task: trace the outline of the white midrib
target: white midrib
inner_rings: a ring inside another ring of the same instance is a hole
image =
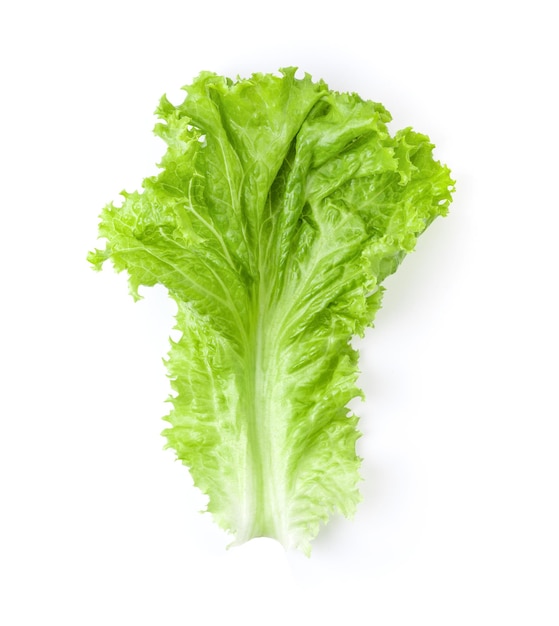
[[[247,517],[238,533],[243,540],[260,536],[273,537],[285,544],[287,539],[286,500],[286,470],[283,450],[285,443],[285,421],[278,396],[278,383],[281,387],[279,367],[280,363],[275,332],[268,307],[266,288],[263,280],[255,297],[247,358],[246,380],[247,434],[247,497],[250,501],[245,509]]]

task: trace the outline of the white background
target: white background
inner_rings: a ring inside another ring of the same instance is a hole
[[[354,2],[176,2],[62,2],[6,2],[0,11],[1,115],[0,271],[2,276],[0,438],[0,623],[10,626],[30,625],[301,624],[447,625],[558,624],[559,552],[558,532],[559,422],[557,391],[558,106],[556,24],[549,2]],[[385,304],[375,327],[360,344],[366,404],[355,405],[362,418],[363,502],[354,521],[335,519],[316,540],[311,558],[288,553],[272,540],[257,540],[227,551],[228,539],[201,510],[204,501],[159,435],[169,389],[163,364],[173,309],[162,290],[146,290],[143,302],[133,304],[123,275],[91,272],[84,257],[96,242],[97,217],[103,205],[155,172],[164,145],[151,134],[154,109],[162,92],[177,102],[182,87],[204,68],[234,77],[294,64],[331,85],[384,103],[394,116],[393,130],[410,125],[431,137],[458,182],[450,216],[435,223],[387,286]]]

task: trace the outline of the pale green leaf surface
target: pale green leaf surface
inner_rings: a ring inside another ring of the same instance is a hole
[[[381,303],[382,281],[395,270],[427,226],[448,209],[453,185],[448,169],[433,159],[430,139],[407,128],[391,138],[385,125],[391,117],[381,105],[329,90],[323,82],[295,78],[295,69],[286,69],[281,76],[257,74],[237,82],[206,72],[185,89],[185,102],[175,107],[164,96],[157,111],[162,120],[155,132],[168,144],[159,175],[145,180],[140,193],[125,193],[121,209],[109,204],[102,213],[99,234],[107,243],[88,257],[98,269],[109,258],[117,270],[127,270],[135,297],[140,285],[163,284],[178,304],[177,327],[182,337],[172,345],[167,364],[174,392],[166,437],[179,458],[189,467],[196,485],[209,496],[208,509],[238,543],[257,536],[268,536],[307,552],[320,527],[335,510],[352,517],[359,499],[359,459],[356,454],[357,420],[345,407],[357,394],[357,355],[349,340],[370,325]]]

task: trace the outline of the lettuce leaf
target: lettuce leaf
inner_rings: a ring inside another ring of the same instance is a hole
[[[154,130],[169,146],[156,176],[145,179],[141,192],[125,193],[122,208],[109,204],[102,212],[98,236],[106,240],[106,248],[90,253],[89,260],[98,269],[109,258],[118,272],[126,269],[134,298],[140,285],[163,284],[178,306],[176,325],[182,336],[172,343],[167,365],[174,393],[165,436],[179,459],[189,468],[196,485],[209,497],[208,511],[239,543],[263,535],[309,553],[311,540],[335,510],[352,517],[360,498],[357,417],[346,408],[357,394],[358,356],[349,341],[370,325],[381,304],[382,282],[414,247],[417,238],[437,216],[446,214],[453,190],[449,170],[433,159],[430,139],[407,128],[391,137],[385,124],[392,118],[382,105],[330,90],[325,83],[295,77],[295,68],[287,68],[280,75],[260,74],[235,81],[205,71],[187,88],[185,102],[175,107],[163,96],[156,112],[162,121]]]

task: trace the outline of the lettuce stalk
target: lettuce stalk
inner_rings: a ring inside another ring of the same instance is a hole
[[[338,93],[308,76],[298,80],[292,67],[279,75],[261,74],[235,81],[205,71],[187,88],[185,101],[174,107],[164,95],[156,112],[161,120],[154,132],[168,144],[158,175],[145,179],[141,192],[125,193],[121,208],[110,204],[101,213],[99,236],[107,241],[104,249],[91,252],[88,258],[97,270],[109,258],[117,271],[127,270],[132,295],[137,299],[139,285],[163,284],[177,304],[176,326],[181,338],[172,342],[167,365],[173,392],[165,437],[208,500],[207,508],[221,527],[232,533],[237,544],[263,535],[308,553],[320,526],[336,511],[352,517],[360,498],[357,418],[346,406],[357,395],[358,356],[349,341],[370,326],[381,303],[384,279],[394,272],[429,223],[449,209],[453,182],[448,169],[433,159],[430,139],[407,128],[391,137],[385,125],[392,119],[384,107],[353,94]]]

